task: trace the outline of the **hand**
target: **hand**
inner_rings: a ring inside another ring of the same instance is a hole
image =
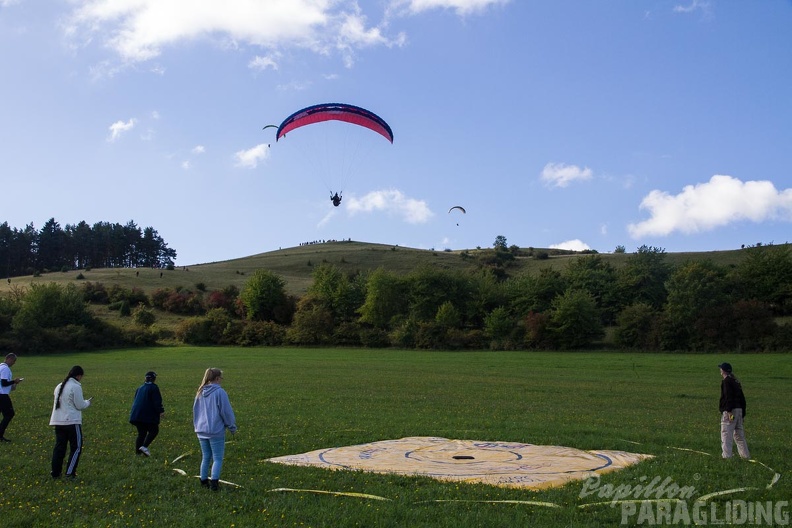
[[[14,384],[18,384],[22,382],[25,379],[22,377],[12,380]]]

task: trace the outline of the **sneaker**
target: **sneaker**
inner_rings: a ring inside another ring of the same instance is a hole
[[[5,442],[10,443],[11,441],[11,440],[4,437],[0,437],[0,442]]]
[[[148,457],[149,455],[150,457],[150,452],[148,448],[144,446],[139,447],[139,451]]]

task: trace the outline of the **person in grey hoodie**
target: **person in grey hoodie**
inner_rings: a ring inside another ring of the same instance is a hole
[[[216,492],[219,488],[219,480],[223,462],[225,446],[225,430],[228,429],[233,435],[237,430],[236,420],[227,394],[221,386],[223,375],[222,370],[215,368],[209,368],[205,372],[194,401],[193,410],[194,429],[199,441],[202,452],[202,461],[200,467],[200,475],[201,485],[209,488]],[[211,462],[211,476],[210,473],[210,460]]]
[[[51,469],[51,476],[58,479],[61,475],[67,444],[71,447],[66,470],[66,477],[77,478],[76,472],[83,445],[82,420],[82,411],[90,406],[92,398],[85,400],[83,396],[81,381],[85,371],[79,366],[73,366],[66,377],[54,390],[54,400],[50,423],[55,428],[55,445],[53,451]]]

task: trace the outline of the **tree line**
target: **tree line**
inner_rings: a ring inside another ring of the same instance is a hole
[[[153,227],[141,228],[131,221],[124,225],[118,223],[100,222],[89,225],[84,220],[74,225],[67,224],[64,228],[52,217],[38,231],[31,222],[22,229],[11,228],[7,222],[0,223],[0,268],[7,277],[30,275],[47,271],[64,271],[73,269],[135,267],[147,267],[164,268],[175,265],[176,251],[169,248],[163,239]]]
[[[349,273],[328,262],[315,267],[308,292],[299,298],[287,295],[283,278],[266,269],[257,270],[240,290],[234,286],[209,291],[204,284],[155,290],[151,294],[114,285],[108,288],[99,283],[32,285],[29,291],[16,290],[0,300],[0,348],[43,352],[131,344],[155,344],[168,333],[156,323],[166,312],[185,316],[172,336],[183,343],[247,346],[287,345],[387,347],[429,349],[520,349],[564,350],[607,347],[651,351],[792,351],[792,245],[747,248],[739,264],[725,266],[703,258],[670,265],[662,248],[641,246],[618,269],[597,253],[580,255],[561,269],[546,267],[529,274],[510,276],[515,249],[499,239],[493,249],[459,258],[477,258],[477,270],[461,272],[428,265],[403,275],[382,269]],[[104,305],[135,322],[113,328],[91,316],[88,304]]]

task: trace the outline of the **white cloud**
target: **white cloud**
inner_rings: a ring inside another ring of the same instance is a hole
[[[128,122],[118,121],[109,126],[110,135],[107,139],[108,142],[113,142],[117,140],[122,134],[134,128],[137,121],[135,118],[131,118]]]
[[[650,219],[634,224],[628,225],[628,231],[633,238],[638,238],[648,235],[668,235],[675,232],[680,232],[688,234],[707,231],[736,222],[747,220],[755,222],[777,219],[792,221],[792,188],[780,191],[769,181],[750,181],[744,182],[728,175],[715,175],[706,183],[685,186],[679,195],[673,195],[657,190],[652,191],[641,201],[640,208],[650,211]]]
[[[400,216],[406,223],[416,224],[425,223],[434,215],[424,201],[407,197],[400,191],[393,189],[371,192],[360,198],[352,196],[343,199],[348,212],[353,215],[359,213],[371,213],[377,211],[383,211],[389,214]]]
[[[584,181],[592,178],[593,172],[587,167],[582,169],[575,165],[567,165],[563,163],[548,163],[544,168],[541,175],[541,180],[545,182],[548,186],[563,187],[567,187],[572,181]]]
[[[205,151],[205,147],[202,145],[197,145],[190,151],[194,154],[203,154]]]
[[[312,82],[308,81],[301,82],[297,81],[293,81],[286,84],[280,84],[275,87],[279,90],[286,91],[299,91],[307,89],[312,85]]]
[[[269,68],[274,70],[278,70],[279,66],[276,60],[278,54],[272,54],[265,56],[257,56],[248,63],[248,66],[250,69],[263,71]]]
[[[252,169],[257,167],[259,162],[264,161],[269,155],[269,146],[266,144],[260,144],[248,150],[242,150],[235,153],[234,157],[236,160],[235,166],[239,167]]]
[[[491,6],[498,5],[504,5],[511,0],[394,0],[392,5],[397,8],[406,5],[408,10],[412,13],[418,13],[432,9],[440,8],[445,9],[453,9],[457,14],[461,16],[483,11]]]
[[[560,249],[578,251],[582,251],[592,249],[586,244],[579,239],[575,239],[548,246],[551,249]]]
[[[703,0],[692,0],[691,4],[686,6],[680,5],[675,5],[672,12],[679,13],[691,13],[700,10],[705,14],[710,14],[710,2]]]
[[[19,3],[19,0],[0,0],[0,7],[8,7],[16,4]]]
[[[379,27],[368,27],[356,2],[344,2],[325,0],[270,0],[266,1],[236,0],[190,0],[188,9],[182,0],[83,0],[72,13],[65,29],[67,35],[85,43],[99,42],[113,50],[123,61],[131,63],[146,61],[161,55],[164,48],[185,42],[204,40],[213,40],[228,48],[240,49],[244,44],[273,51],[285,47],[299,47],[327,55],[333,49],[340,49],[346,56],[352,47],[364,47],[378,45],[402,45],[403,36],[390,40]],[[269,64],[254,59],[252,65],[261,67]]]
[[[336,214],[337,208],[333,207],[318,223],[316,227],[321,228],[327,225],[330,221]],[[323,202],[323,207],[327,207],[324,204]]]
[[[151,112],[151,118],[155,120],[159,120],[160,119],[160,115],[158,111],[155,110]]]
[[[181,163],[181,165],[182,169],[187,170],[188,170],[191,168],[191,164],[189,160],[186,160]]]

